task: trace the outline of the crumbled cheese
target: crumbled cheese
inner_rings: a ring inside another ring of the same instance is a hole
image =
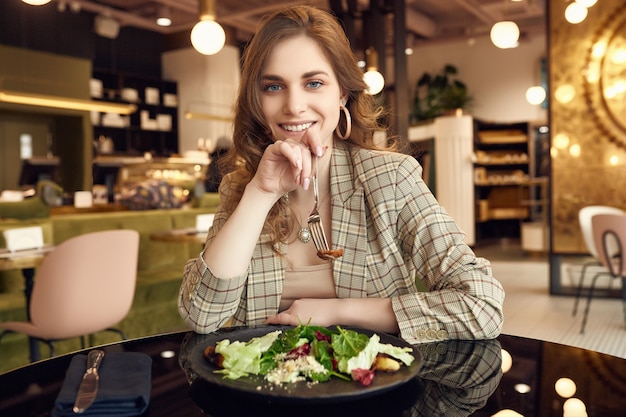
[[[296,358],[278,362],[277,366],[265,376],[266,380],[277,385],[284,383],[291,383],[305,380],[307,375],[314,373],[328,373],[327,369],[316,360],[313,356],[308,355]]]

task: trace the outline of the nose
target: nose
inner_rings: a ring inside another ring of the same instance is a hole
[[[297,115],[303,112],[307,109],[307,103],[306,105],[305,95],[298,91],[290,90],[290,91],[286,98],[284,109],[285,114]]]

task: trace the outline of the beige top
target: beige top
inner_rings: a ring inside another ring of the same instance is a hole
[[[280,311],[287,310],[294,300],[302,298],[337,298],[332,273],[332,263],[323,263],[325,264],[299,267],[294,269],[287,267],[285,274],[285,278],[280,306]]]

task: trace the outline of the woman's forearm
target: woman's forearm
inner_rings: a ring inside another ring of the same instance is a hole
[[[369,329],[371,330],[394,334],[399,332],[398,324],[392,306],[392,302],[390,298],[349,298],[338,300],[339,306],[337,310],[339,315],[339,322],[356,327]]]
[[[336,298],[322,299],[303,298],[294,301],[288,309],[268,318],[265,323],[269,324],[296,325],[303,323],[309,323],[322,326],[340,325],[357,327],[385,333],[399,333],[399,326],[392,307],[391,298],[354,298],[340,299]]]
[[[248,268],[256,244],[261,233],[266,216],[276,200],[274,196],[258,190],[254,187],[249,185],[244,192],[240,202],[232,214],[213,239],[208,244],[204,254],[204,261],[214,275],[225,278],[229,278],[242,275]]]

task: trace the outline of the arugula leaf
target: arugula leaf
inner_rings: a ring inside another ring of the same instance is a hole
[[[332,348],[329,342],[324,340],[313,340],[311,343],[311,352],[318,362],[324,366],[328,371],[332,371],[334,367],[332,352]]]

